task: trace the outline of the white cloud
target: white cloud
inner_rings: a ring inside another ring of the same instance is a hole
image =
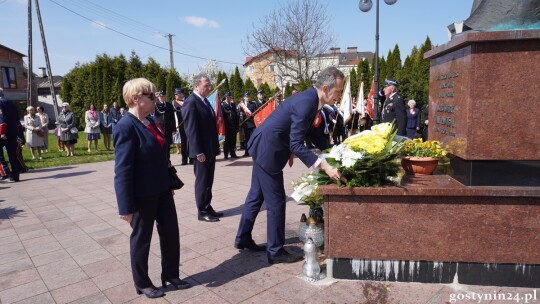
[[[187,24],[195,25],[193,26],[200,27],[219,28],[220,26],[218,22],[217,21],[206,19],[208,18],[193,16],[187,16],[180,19]]]
[[[105,29],[106,28],[106,24],[100,21],[93,21],[92,23],[91,21],[91,26],[95,28],[101,29]]]

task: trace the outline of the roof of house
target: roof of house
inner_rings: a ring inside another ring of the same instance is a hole
[[[3,48],[4,48],[17,54],[23,57],[26,57],[26,55],[24,55],[24,54],[10,48],[4,45],[0,44],[0,47]]]
[[[274,52],[284,52],[286,51],[280,48],[278,48],[273,51],[270,49],[264,52],[252,57],[250,56],[246,57],[246,59],[244,65],[245,66],[249,65],[251,62],[259,58],[261,58],[265,56]],[[293,51],[289,51],[288,50],[287,55],[292,56],[294,56],[295,52]]]
[[[45,88],[49,88],[50,86],[49,78],[47,77],[35,77],[35,82],[36,84],[38,89]],[[61,85],[63,78],[62,76],[53,76],[53,83],[55,88],[59,88]]]

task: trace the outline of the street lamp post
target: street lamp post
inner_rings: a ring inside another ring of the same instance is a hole
[[[379,67],[378,63],[379,55],[379,0],[375,0],[376,2],[376,22],[375,45],[375,64],[374,87],[374,117],[373,124],[377,124],[380,122],[379,103]],[[371,9],[373,4],[372,0],[359,0],[359,9],[363,12],[367,12]],[[395,4],[398,0],[384,0],[386,4],[391,5]]]

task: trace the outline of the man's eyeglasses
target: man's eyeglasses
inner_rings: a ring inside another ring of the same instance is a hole
[[[143,93],[140,95],[144,95],[149,97],[149,99],[153,101],[156,98],[155,93],[149,92],[151,93]]]

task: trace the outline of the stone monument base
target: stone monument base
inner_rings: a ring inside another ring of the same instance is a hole
[[[447,175],[405,176],[399,186],[360,188],[340,188],[335,185],[320,186],[319,190],[325,197],[325,256],[331,260],[331,273],[335,278],[452,283],[457,274],[458,283],[467,284],[533,287],[540,287],[540,196],[540,187],[466,186]]]
[[[516,264],[478,263],[454,262],[410,261],[395,261],[348,259],[340,258],[327,260],[327,264],[331,264],[332,273],[327,274],[337,279],[401,282],[435,283],[446,284],[456,283],[468,285],[499,286],[535,288],[540,287],[540,265]]]

